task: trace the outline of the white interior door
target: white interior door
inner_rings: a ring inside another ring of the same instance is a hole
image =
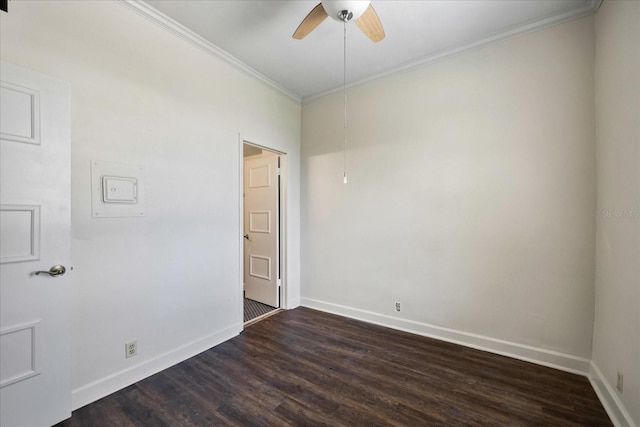
[[[0,68],[1,91],[0,98],[0,342],[0,426],[49,426],[69,417],[71,413],[71,346],[69,286],[68,273],[52,277],[49,273],[33,274],[40,270],[49,271],[53,265],[69,267],[70,255],[70,159],[69,88],[68,84],[2,61]],[[54,274],[62,270],[53,268]]]
[[[279,263],[278,254],[278,156],[273,153],[263,151],[263,155],[247,157],[244,162],[244,270],[245,292],[247,298],[275,307],[280,307],[279,292],[278,267]]]

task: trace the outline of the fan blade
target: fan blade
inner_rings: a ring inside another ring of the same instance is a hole
[[[315,29],[318,25],[324,21],[328,16],[326,12],[321,3],[319,3],[304,19],[293,34],[293,39],[302,39]]]
[[[370,38],[374,42],[378,42],[385,38],[385,33],[377,14],[374,9],[372,5],[369,5],[364,14],[355,21],[356,24],[364,34]]]

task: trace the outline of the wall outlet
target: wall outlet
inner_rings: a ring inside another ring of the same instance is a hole
[[[125,358],[129,358],[133,357],[137,355],[137,341],[133,341],[125,344]]]
[[[624,377],[622,373],[618,372],[617,374],[617,378],[616,387],[620,392],[621,394],[623,391],[623,385]]]
[[[401,303],[399,302],[395,302],[395,310],[398,312],[402,311],[401,310]]]

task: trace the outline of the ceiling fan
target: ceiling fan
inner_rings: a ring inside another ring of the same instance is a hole
[[[302,39],[310,33],[328,17],[330,17],[337,21],[345,23],[354,20],[359,29],[374,42],[378,42],[385,38],[385,34],[382,25],[375,10],[368,0],[323,0],[311,10],[311,11],[304,19],[293,34],[293,39]]]

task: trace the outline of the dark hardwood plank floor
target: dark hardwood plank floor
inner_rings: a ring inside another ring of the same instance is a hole
[[[583,377],[521,361],[304,308],[281,312],[249,327],[239,336],[175,366],[73,412],[73,417],[57,426],[284,426],[594,426],[612,426],[587,379]]]

